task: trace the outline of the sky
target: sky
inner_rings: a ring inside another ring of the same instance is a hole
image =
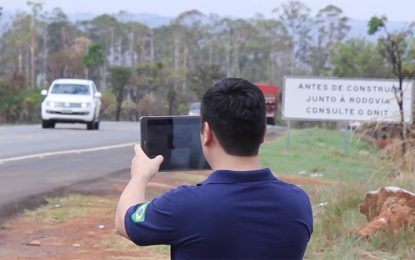
[[[133,13],[147,13],[165,16],[174,17],[181,13],[195,8],[205,14],[215,13],[224,16],[229,16],[235,18],[250,18],[259,13],[268,18],[273,17],[272,10],[284,3],[287,0],[115,0],[43,0],[46,10],[51,10],[55,7],[61,7],[67,13],[92,13],[100,14],[104,13],[113,14],[121,10]],[[347,17],[358,20],[368,20],[374,15],[386,15],[389,21],[415,21],[415,0],[300,0],[312,10],[312,15],[316,14],[319,9],[323,8],[329,4],[333,4],[341,8]],[[0,0],[0,6],[7,10],[27,10],[27,0]]]

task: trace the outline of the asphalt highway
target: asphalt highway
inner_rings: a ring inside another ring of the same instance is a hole
[[[133,145],[140,141],[139,122],[101,122],[99,131],[91,131],[85,130],[85,125],[69,124],[57,124],[55,129],[42,129],[40,125],[0,126],[0,218],[12,206],[21,204],[30,196],[34,196],[57,189],[82,181],[103,177],[119,171],[129,171],[131,160],[134,154]],[[276,127],[268,127],[268,136],[278,135],[283,129]]]
[[[0,126],[0,210],[6,205],[23,199],[27,197],[45,192],[81,181],[101,177],[117,171],[128,170],[133,156],[133,144],[140,142],[139,122],[101,122],[100,131],[86,131],[84,125],[70,124],[57,124],[55,129],[43,129],[38,125],[6,126]]]

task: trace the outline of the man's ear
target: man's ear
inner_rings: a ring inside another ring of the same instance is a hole
[[[213,136],[212,129],[210,127],[208,122],[204,122],[203,124],[203,128],[202,141],[204,146],[206,146],[210,144],[212,140]]]

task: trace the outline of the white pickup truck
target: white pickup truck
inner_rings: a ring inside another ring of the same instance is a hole
[[[46,96],[41,105],[42,128],[54,128],[56,123],[85,123],[88,130],[99,130],[101,99],[101,93],[97,91],[96,86],[92,80],[74,79],[58,79],[53,81],[48,90],[42,90],[40,94]]]

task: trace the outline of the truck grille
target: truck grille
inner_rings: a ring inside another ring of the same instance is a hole
[[[61,111],[53,111],[47,110],[46,112],[50,114],[66,115],[87,115],[90,113],[88,112],[71,112],[67,111],[69,112]]]
[[[56,102],[55,105],[55,107],[68,108],[81,108],[81,104],[83,103],[79,103],[63,102]]]

